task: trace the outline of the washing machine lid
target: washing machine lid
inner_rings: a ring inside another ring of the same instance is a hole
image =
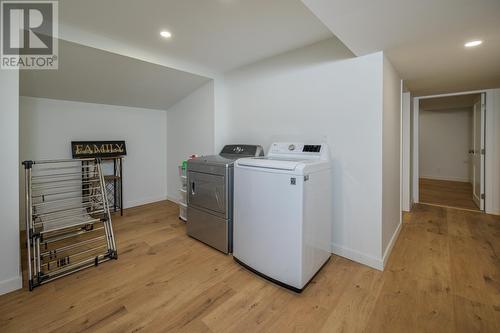
[[[328,145],[326,143],[318,144],[309,144],[293,142],[278,142],[272,144],[270,148],[267,156],[263,157],[244,158],[236,161],[237,166],[249,168],[269,169],[280,170],[289,173],[302,174],[306,172],[313,172],[324,169],[330,168],[330,162]]]
[[[240,166],[271,169],[292,171],[296,169],[298,166],[308,162],[307,160],[289,157],[285,158],[266,156],[268,157],[245,158],[238,160],[237,163]]]

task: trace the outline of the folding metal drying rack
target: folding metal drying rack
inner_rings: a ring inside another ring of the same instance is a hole
[[[100,159],[88,158],[90,159],[66,160],[24,161],[25,174],[26,228],[29,289],[33,288],[55,279],[111,259],[117,259],[117,253],[108,201],[106,195],[105,184]]]

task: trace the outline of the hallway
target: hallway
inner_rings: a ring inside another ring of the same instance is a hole
[[[467,182],[447,181],[421,178],[419,182],[420,200],[419,198],[420,203],[459,208],[479,211],[479,209],[472,199],[472,185]]]

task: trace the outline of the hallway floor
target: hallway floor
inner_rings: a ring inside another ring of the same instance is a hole
[[[177,206],[169,201],[125,210],[123,218],[115,214],[114,219],[119,255],[119,259],[68,276],[37,288],[32,293],[24,289],[0,296],[0,332],[207,332],[475,332],[500,332],[500,217],[475,212],[416,204],[412,213],[405,214],[402,228],[386,267],[382,272],[334,255],[302,294],[296,294],[275,285],[242,268],[233,259],[187,236],[184,223],[179,222]]]
[[[438,180],[421,178],[419,184],[419,202],[422,203],[429,204],[473,210],[479,210],[479,209],[472,199],[472,185],[466,182],[450,181]]]

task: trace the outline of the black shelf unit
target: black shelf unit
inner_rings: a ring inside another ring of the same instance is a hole
[[[113,212],[118,212],[119,210],[121,216],[123,216],[123,168],[122,166],[123,162],[123,158],[121,155],[116,157],[110,157],[102,158],[104,168],[103,169],[106,192],[110,209]],[[112,162],[112,173],[105,173],[108,171],[107,164]]]

